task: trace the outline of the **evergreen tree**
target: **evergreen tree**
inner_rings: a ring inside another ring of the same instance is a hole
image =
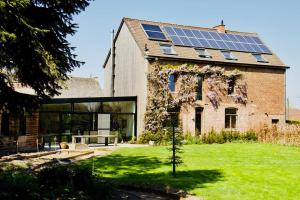
[[[65,38],[69,35],[75,34],[77,26],[73,21],[73,16],[84,10],[89,4],[90,0],[0,0],[0,109],[6,109],[13,110],[17,108],[28,107],[35,107],[42,99],[46,99],[58,94],[62,82],[68,79],[67,74],[82,64],[82,62],[77,61],[73,53],[73,49]],[[14,87],[15,82],[19,83],[23,86],[32,88],[35,92],[36,96],[25,95],[17,92]]]
[[[176,121],[176,117],[172,114],[171,113],[170,119],[171,123],[170,140],[172,146],[169,149],[172,155],[169,158],[170,164],[172,164],[172,173],[175,178],[176,174],[176,167],[181,164],[183,163],[183,161],[180,155],[181,153],[182,155],[182,142],[183,138],[182,131],[178,128],[175,127]]]

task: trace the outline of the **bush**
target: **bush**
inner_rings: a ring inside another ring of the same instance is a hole
[[[103,183],[93,175],[90,169],[85,167],[71,166],[55,166],[57,167],[45,168],[35,175],[23,170],[10,169],[4,171],[0,171],[0,199],[29,199],[33,200],[38,199],[105,199],[110,199],[110,193],[113,189],[107,185]]]
[[[106,185],[100,182],[92,173],[91,169],[84,167],[75,166],[71,167],[59,166],[55,166],[57,167],[46,168],[41,171],[38,175],[38,182],[41,187],[41,191],[48,196],[56,197],[55,199],[59,198],[66,199],[97,199],[101,196],[101,199],[109,199],[109,192],[111,189]]]
[[[147,131],[140,135],[138,139],[138,143],[141,144],[148,144],[150,140],[151,141],[154,141],[154,144],[157,145],[167,145],[172,137],[172,128],[168,127],[166,128],[165,128],[156,132]],[[183,140],[183,137],[182,130],[178,128],[176,128],[176,132],[181,140]]]
[[[14,170],[0,171],[0,199],[32,199],[32,200],[36,199],[40,199],[39,191],[39,187],[34,176],[28,173],[23,171],[19,171],[14,169]]]
[[[257,133],[253,130],[248,130],[250,131],[245,132],[243,136],[243,140],[252,141],[257,141],[258,140]]]
[[[201,138],[197,133],[193,136],[190,132],[186,132],[188,133],[184,134],[184,139],[183,144],[200,144],[202,143]]]
[[[256,133],[252,130],[243,133],[236,131],[229,131],[223,130],[219,133],[217,133],[213,128],[211,131],[201,136],[202,143],[208,144],[219,143],[217,144],[222,144],[228,142],[239,141],[257,141],[257,137]]]
[[[286,123],[292,125],[300,125],[300,121],[296,120],[286,120]]]

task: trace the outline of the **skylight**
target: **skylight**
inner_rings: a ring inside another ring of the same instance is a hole
[[[236,59],[230,51],[221,51],[223,55],[226,60],[237,60],[237,57]]]
[[[197,53],[199,57],[206,58],[211,58],[211,56],[207,51],[206,49],[199,48],[195,48],[195,50]]]
[[[165,54],[172,55],[176,54],[175,50],[173,49],[172,45],[168,44],[160,44],[160,47],[163,53]]]
[[[256,58],[257,62],[262,62],[267,63],[268,61],[260,54],[251,54]]]

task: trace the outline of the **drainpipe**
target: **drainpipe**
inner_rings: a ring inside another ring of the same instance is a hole
[[[285,68],[284,77],[284,101],[285,105],[284,103],[285,109],[285,122],[284,122],[285,124],[288,119],[287,113],[288,111],[286,110],[290,108],[287,108],[287,102],[288,100],[286,92],[286,70]]]
[[[111,51],[111,60],[112,72],[111,76],[112,74],[111,81],[111,95],[109,96],[114,97],[115,93],[115,49],[114,34],[114,30],[112,30],[112,36]]]

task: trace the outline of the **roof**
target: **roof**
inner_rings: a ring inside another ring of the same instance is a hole
[[[99,82],[97,77],[85,78],[87,77],[71,77],[65,84],[65,85],[61,91],[59,91],[61,94],[52,98],[78,98],[97,97],[101,97],[101,90]]]
[[[193,47],[177,46],[173,46],[176,52],[176,55],[169,55],[163,54],[160,48],[159,44],[162,43],[172,44],[171,41],[163,41],[150,40],[145,33],[141,25],[144,23],[152,25],[156,25],[160,26],[163,31],[163,26],[171,26],[181,28],[185,28],[198,30],[211,31],[217,32],[216,28],[208,28],[192,26],[180,25],[172,23],[168,23],[151,21],[138,19],[127,18],[123,18],[118,30],[114,41],[116,41],[122,27],[125,22],[134,39],[142,52],[146,58],[155,58],[175,60],[181,60],[185,62],[191,61],[196,62],[214,63],[225,64],[229,63],[232,64],[241,64],[253,66],[288,68],[279,58],[273,51],[272,54],[263,54],[264,58],[269,62],[267,63],[260,63],[256,61],[252,54],[248,52],[244,52],[232,51],[234,55],[238,60],[234,61],[230,60],[226,60],[223,56],[220,50],[214,49],[207,49],[208,53],[213,57],[211,59],[203,58],[199,57]],[[244,32],[228,30],[226,28],[226,33],[245,35],[249,35],[258,36],[257,33],[251,32]],[[107,64],[110,56],[110,50],[105,61],[103,67]],[[148,51],[144,53],[145,44],[147,44]],[[166,37],[169,35],[165,33]]]
[[[65,82],[63,86],[63,89],[59,91],[61,94],[53,97],[54,99],[63,98],[80,98],[97,97],[101,97],[101,90],[99,82],[97,77],[85,78],[87,77],[70,77],[70,79]],[[26,94],[35,95],[36,95],[35,91],[31,88],[22,86],[21,84],[15,83],[14,85],[17,92]]]

